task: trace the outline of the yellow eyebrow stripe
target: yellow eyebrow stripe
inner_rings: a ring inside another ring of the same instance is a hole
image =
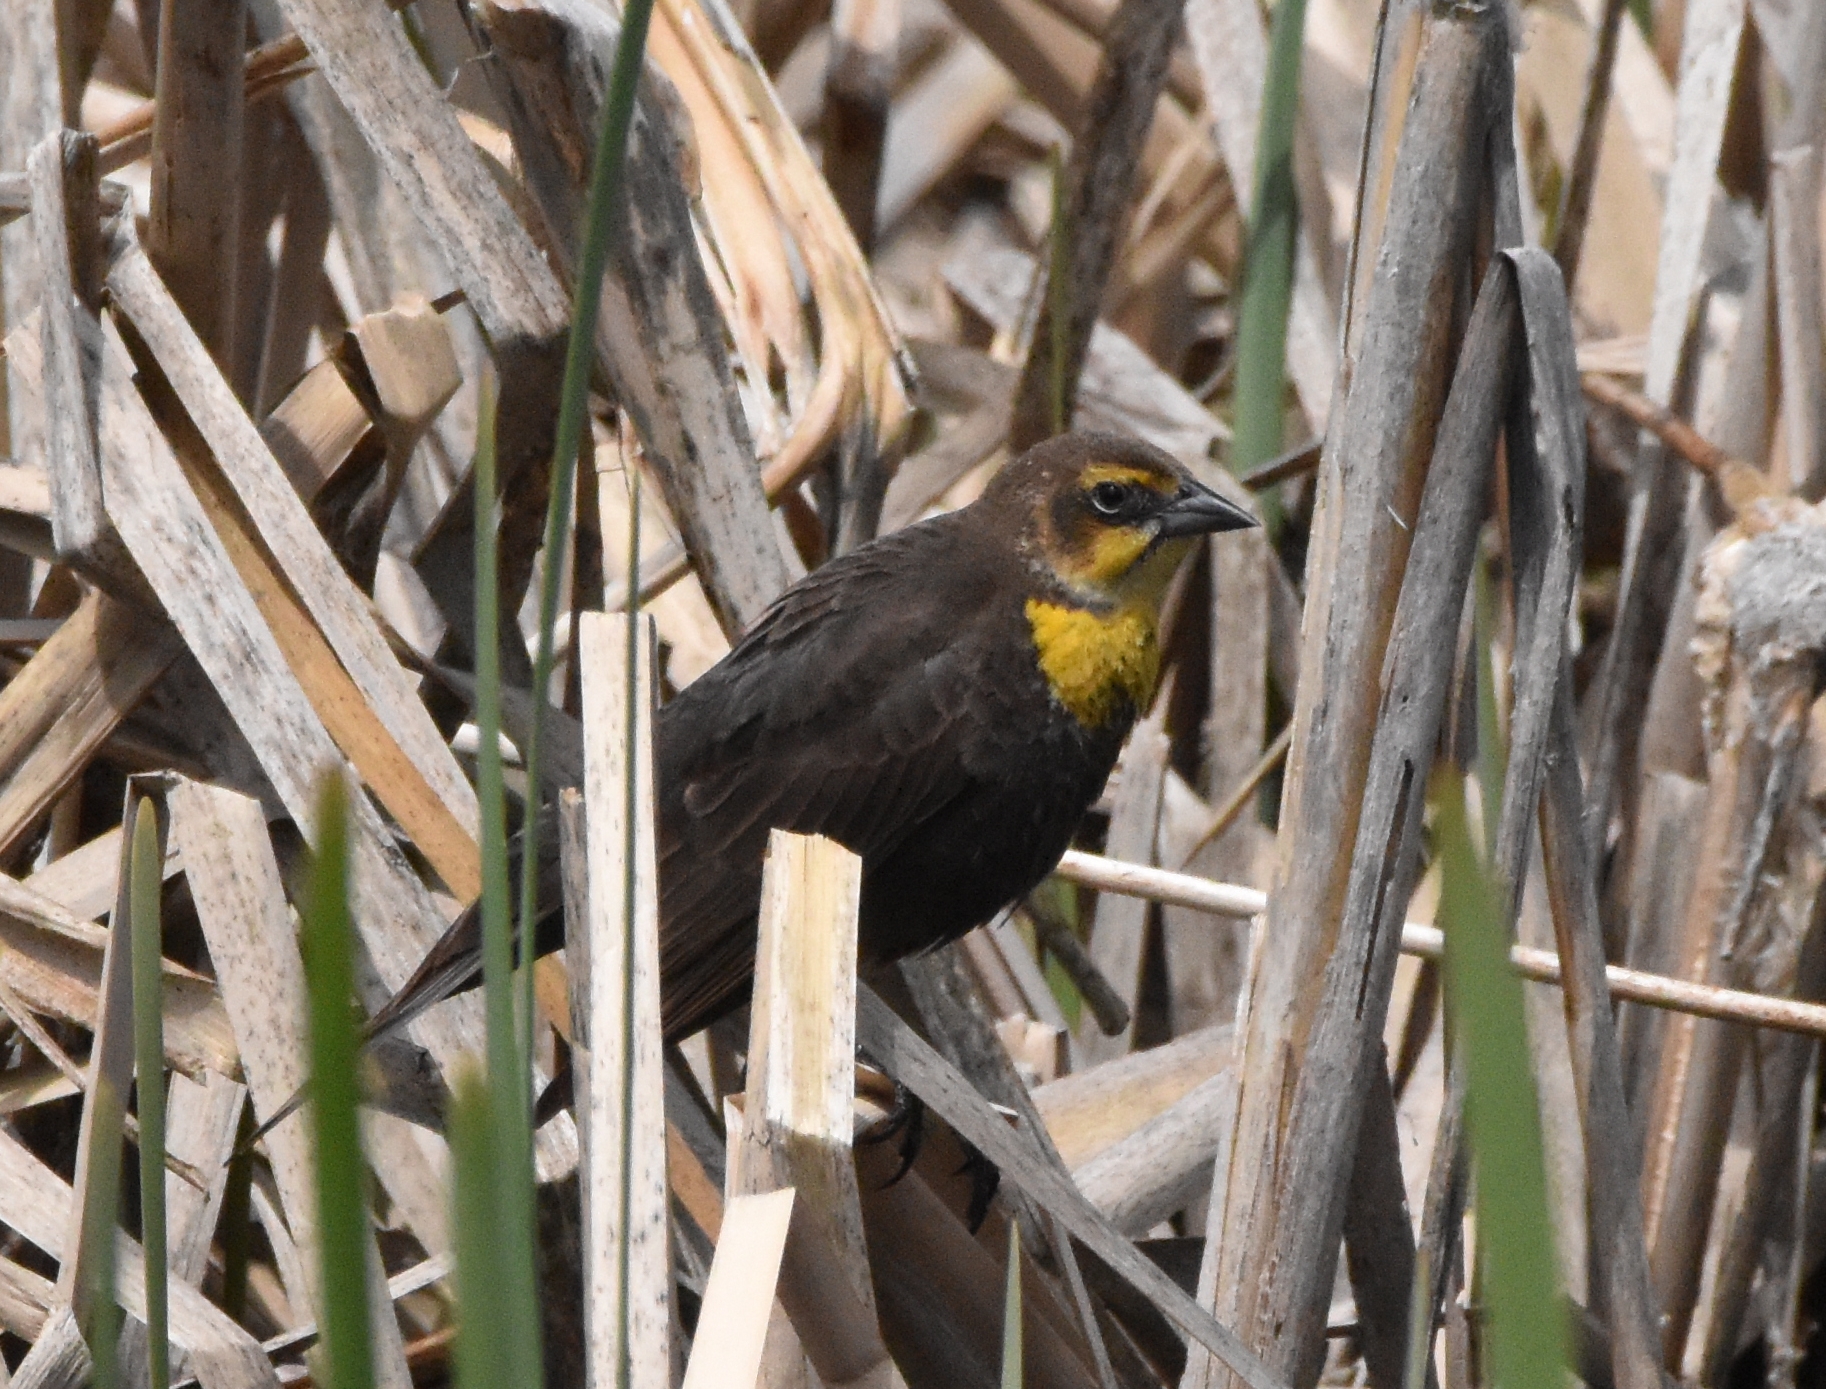
[[[1123,464],[1098,463],[1087,466],[1081,474],[1082,485],[1087,489],[1100,483],[1109,481],[1143,486],[1160,493],[1168,490],[1162,485],[1165,480],[1158,472]]]

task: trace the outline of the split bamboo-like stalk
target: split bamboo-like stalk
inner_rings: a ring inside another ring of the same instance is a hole
[[[854,1125],[852,1100],[855,1002],[855,916],[860,900],[861,860],[832,841],[774,832],[770,838],[763,893],[743,1132],[733,1145],[732,1188],[745,1195],[790,1187],[799,1193],[781,1270],[780,1296],[807,1357],[825,1382],[896,1386],[904,1383],[881,1340],[850,1146]]]
[[[633,615],[619,619],[590,615],[582,624],[583,695],[593,714],[585,720],[588,847],[587,913],[572,941],[573,1070],[578,1103],[585,1273],[586,1383],[664,1386],[670,1382],[666,1176],[659,1022],[658,907],[652,775],[653,649],[650,621]]]

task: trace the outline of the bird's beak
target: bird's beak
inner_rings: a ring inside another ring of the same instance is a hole
[[[1247,511],[1199,483],[1189,481],[1158,515],[1158,538],[1162,539],[1256,527],[1260,523]]]

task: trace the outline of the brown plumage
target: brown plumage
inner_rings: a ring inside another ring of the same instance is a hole
[[[956,938],[1032,888],[1054,865],[1105,782],[1154,676],[1138,698],[1120,652],[1084,651],[1069,692],[1102,721],[1086,722],[1062,698],[1045,668],[1032,609],[1085,615],[1091,648],[1144,630],[1146,663],[1164,583],[1197,533],[1252,524],[1246,513],[1217,499],[1160,450],[1112,434],[1072,434],[1038,446],[1002,470],[977,503],[887,536],[823,566],[785,594],[728,656],[664,707],[657,724],[663,1013],[668,1036],[685,1036],[746,997],[752,973],[762,859],[771,827],[830,836],[864,858],[858,953],[865,964],[891,960]],[[1091,495],[1101,481],[1109,515]]]
[[[955,939],[1034,887],[1052,867],[1105,782],[1135,717],[1151,698],[1159,667],[1154,628],[1166,583],[1198,535],[1255,524],[1245,511],[1217,497],[1162,451],[1132,438],[1083,432],[1045,442],[1005,466],[974,504],[881,538],[827,564],[787,591],[725,658],[662,708],[656,727],[663,1024],[668,1038],[684,1037],[745,1000],[751,986],[762,861],[770,828],[827,835],[864,858],[858,953],[865,964],[888,961]],[[479,978],[479,919],[473,909],[461,916],[408,983],[371,1022],[371,1035],[389,1030]],[[540,922],[539,949],[556,948],[561,927],[554,909]],[[542,871],[541,900],[556,905],[555,863]],[[541,835],[544,856],[555,855],[555,834]]]

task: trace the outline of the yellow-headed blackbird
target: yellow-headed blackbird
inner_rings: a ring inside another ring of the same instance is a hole
[[[955,939],[1034,887],[1057,861],[1106,780],[1135,717],[1151,702],[1158,676],[1157,620],[1168,581],[1199,535],[1254,525],[1249,514],[1207,489],[1164,452],[1131,437],[1077,432],[1040,444],[1001,469],[976,503],[878,539],[824,565],[786,592],[723,660],[661,708],[656,727],[663,1024],[668,1038],[683,1038],[744,1000],[751,988],[763,857],[771,828],[828,835],[864,859],[858,952],[865,965],[890,961]],[[472,911],[459,920],[403,990],[371,1022],[379,1032],[476,979],[480,932]]]
[[[783,595],[727,657],[664,706],[657,723],[663,1015],[668,1036],[685,1036],[746,997],[752,976],[763,852],[772,827],[829,836],[864,858],[858,953],[864,964],[888,961],[956,939],[1035,886],[1056,863],[1107,779],[1134,718],[1150,703],[1158,676],[1157,616],[1168,581],[1199,535],[1255,524],[1247,513],[1198,483],[1167,454],[1134,438],[1078,432],[1036,446],[1001,470],[976,503],[886,536],[822,566]]]

